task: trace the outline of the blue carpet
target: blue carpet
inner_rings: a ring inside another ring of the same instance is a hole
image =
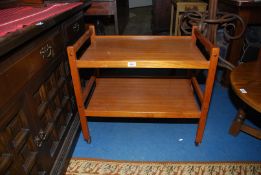
[[[229,135],[228,132],[230,125],[236,114],[236,108],[232,103],[227,89],[216,83],[214,89],[207,123],[202,143],[196,147],[194,143],[197,126],[193,122],[189,124],[174,120],[164,122],[164,120],[157,120],[157,123],[153,120],[143,121],[145,120],[109,121],[93,120],[89,122],[90,131],[92,139],[92,144],[87,144],[83,139],[82,133],[79,137],[73,153],[72,157],[95,158],[118,160],[158,161],[261,161],[261,141],[254,138],[242,132],[236,137]]]

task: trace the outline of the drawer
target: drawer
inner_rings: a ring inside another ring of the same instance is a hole
[[[60,30],[59,31],[57,27],[43,36],[25,45],[18,49],[13,51],[10,55],[6,56],[6,58],[1,58],[2,62],[0,62],[0,97],[1,95],[0,102],[0,108],[4,104],[13,96],[19,92],[33,76],[43,68],[55,61],[59,56],[64,51],[63,42]]]
[[[85,30],[85,26],[84,22],[83,13],[79,13],[77,14],[65,22],[62,26],[65,38],[66,45],[67,44],[71,44],[75,42],[84,32]]]

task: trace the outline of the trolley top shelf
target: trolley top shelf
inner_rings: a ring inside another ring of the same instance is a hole
[[[170,36],[95,36],[91,43],[89,47],[80,58],[76,63],[78,68],[180,68],[203,69],[209,69],[209,61],[205,59],[205,58],[197,47],[195,43],[191,36],[182,37]]]

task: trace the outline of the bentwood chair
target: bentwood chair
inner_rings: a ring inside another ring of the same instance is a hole
[[[173,24],[174,16],[176,16],[175,22],[175,26],[174,35],[181,35],[180,26],[180,17],[181,13],[192,10],[201,12],[205,12],[207,9],[207,3],[204,2],[200,0],[171,0],[171,13],[170,30],[170,35],[174,34],[173,33]],[[174,14],[174,12],[176,9],[176,14]]]

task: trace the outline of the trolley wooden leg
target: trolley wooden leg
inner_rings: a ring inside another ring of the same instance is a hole
[[[205,128],[206,122],[206,117],[202,117],[204,118],[201,118],[199,122],[196,136],[195,143],[197,146],[202,142],[202,140]]]
[[[89,132],[87,117],[85,116],[80,116],[81,129],[82,129],[83,136],[87,143],[91,143],[91,138]]]
[[[195,143],[198,145],[202,142],[202,140],[205,128],[207,118],[210,102],[212,92],[215,78],[216,69],[218,58],[219,53],[219,49],[217,48],[212,48],[211,52],[210,50],[211,55],[210,58],[210,62],[207,79],[206,82],[205,90],[201,106],[201,113],[198,126]],[[200,96],[202,96],[201,94]]]

